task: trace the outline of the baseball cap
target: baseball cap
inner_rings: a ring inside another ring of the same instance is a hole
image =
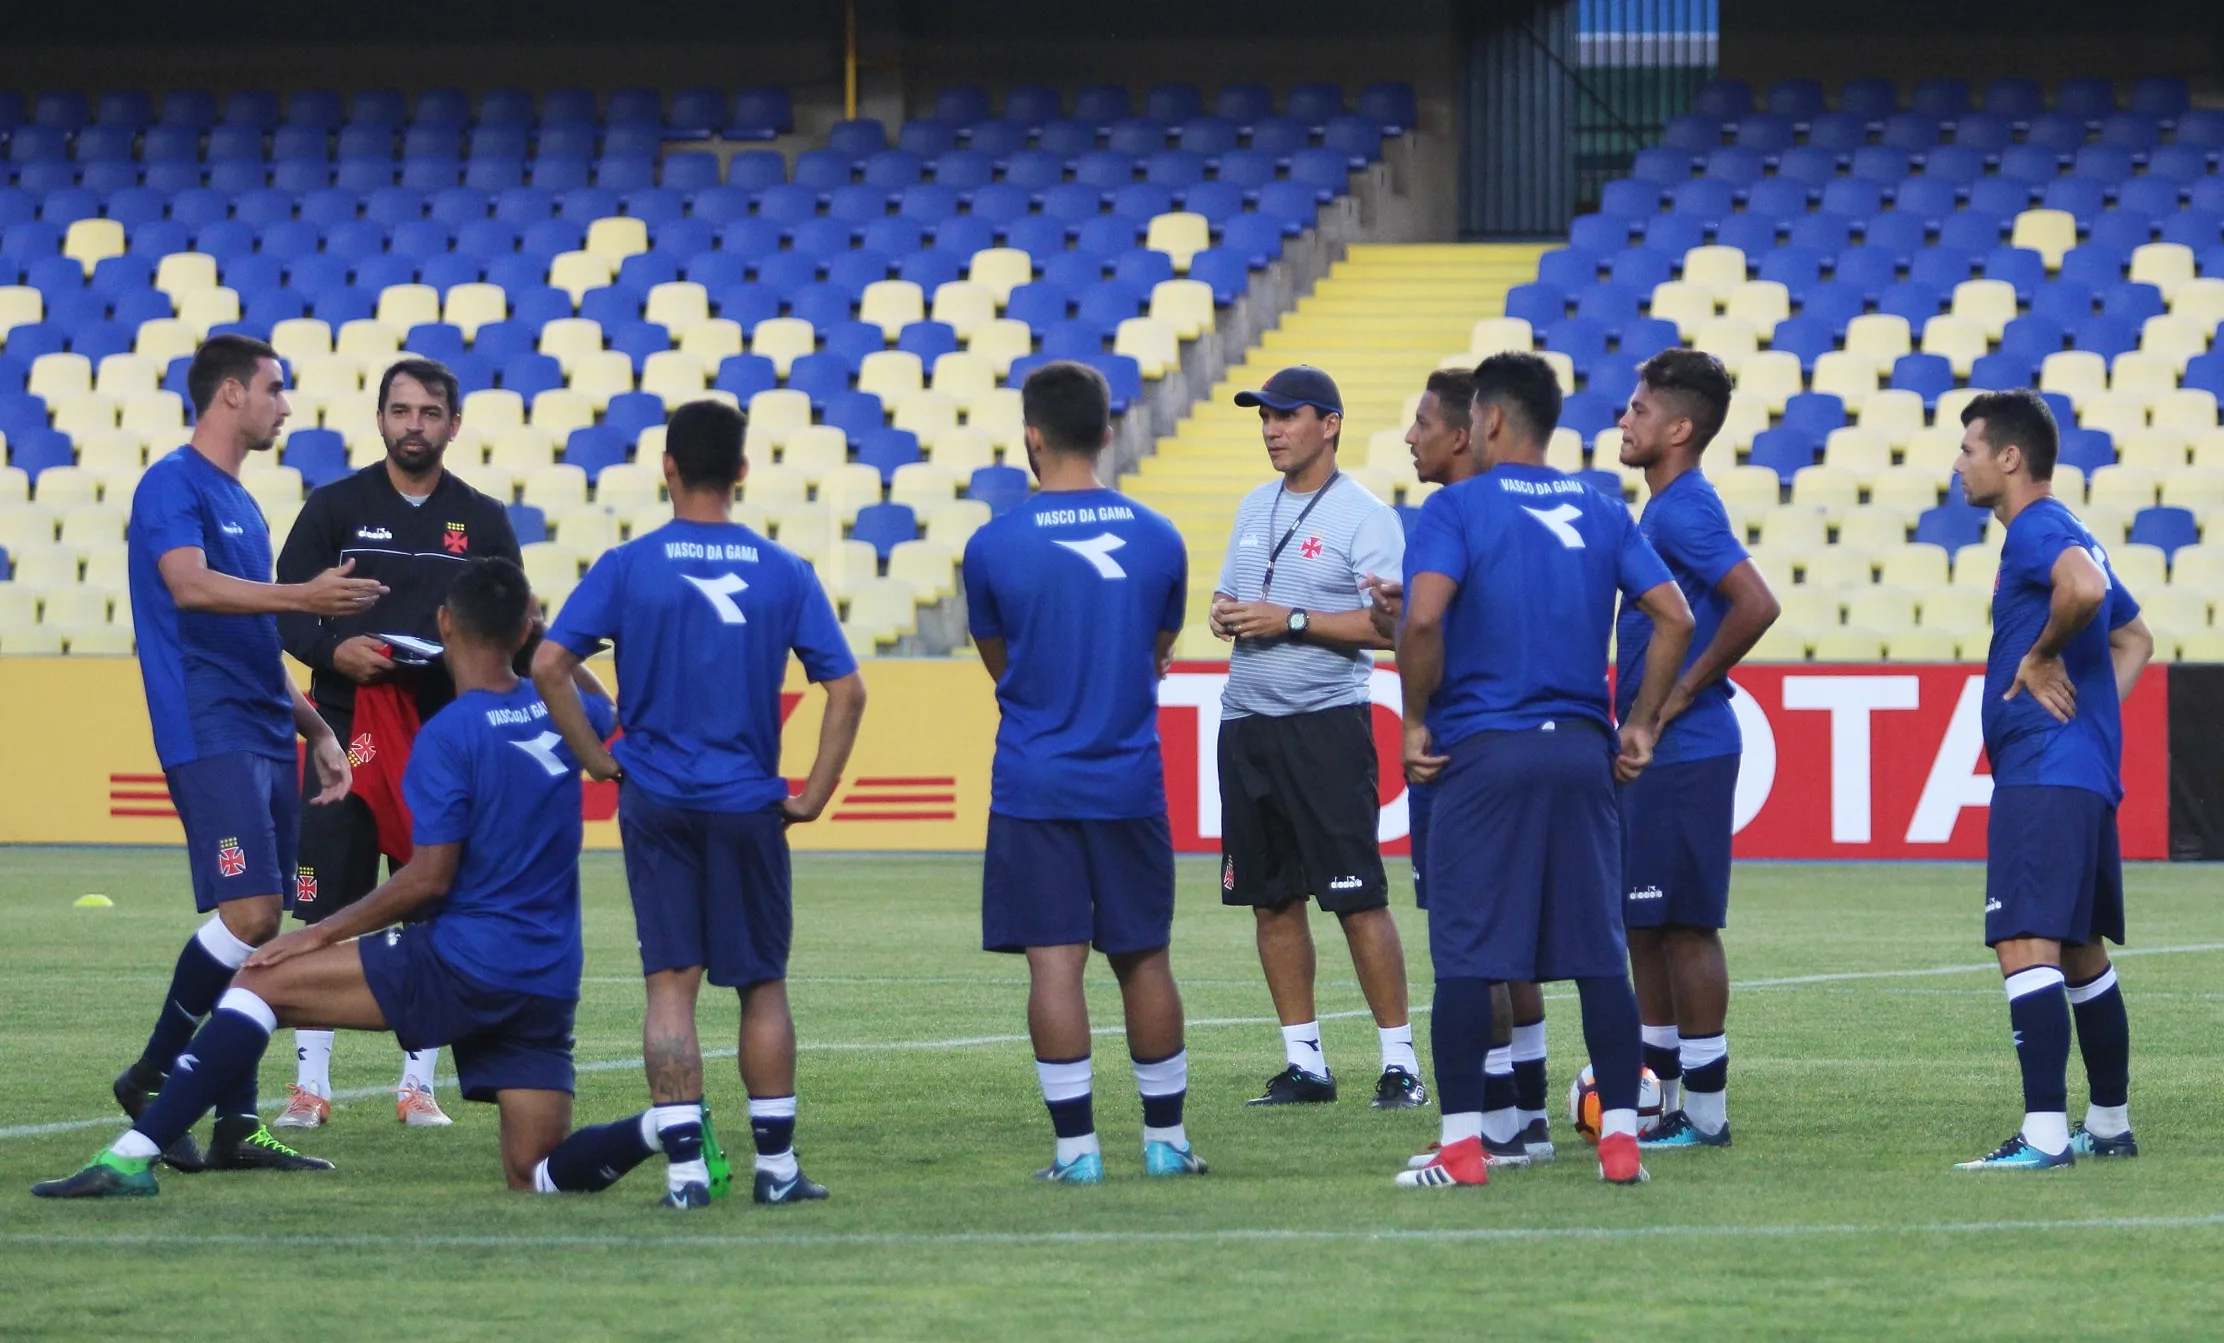
[[[1290,411],[1301,405],[1311,405],[1322,413],[1343,413],[1340,391],[1332,378],[1319,368],[1301,365],[1282,369],[1271,376],[1260,389],[1240,391],[1233,397],[1236,406],[1248,408],[1264,405],[1280,411]]]

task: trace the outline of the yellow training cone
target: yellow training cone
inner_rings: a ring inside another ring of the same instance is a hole
[[[111,899],[103,894],[91,893],[79,897],[74,903],[74,907],[82,909],[104,909],[113,907]]]

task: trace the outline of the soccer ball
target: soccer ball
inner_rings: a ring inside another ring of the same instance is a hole
[[[1569,1115],[1574,1128],[1585,1141],[1595,1144],[1599,1141],[1602,1109],[1592,1068],[1587,1064],[1573,1081],[1569,1095]],[[1656,1123],[1663,1113],[1663,1090],[1656,1075],[1648,1068],[1641,1068],[1637,1113],[1640,1132]]]

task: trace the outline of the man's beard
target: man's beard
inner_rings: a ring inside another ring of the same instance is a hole
[[[445,446],[435,447],[422,440],[405,440],[388,442],[387,447],[389,459],[393,461],[406,473],[414,476],[425,474],[440,465]]]

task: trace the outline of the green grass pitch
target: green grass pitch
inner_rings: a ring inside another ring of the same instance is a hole
[[[1346,1092],[1337,1106],[1263,1112],[1240,1105],[1281,1062],[1245,915],[1218,906],[1211,863],[1184,861],[1174,954],[1191,1021],[1189,1131],[1213,1172],[1201,1180],[1146,1183],[1113,983],[1099,962],[1090,977],[1108,1183],[1090,1190],[1032,1183],[1051,1146],[1024,1040],[1022,963],[976,951],[978,859],[944,856],[799,856],[793,995],[802,1038],[800,1151],[832,1202],[782,1210],[731,1201],[684,1219],[653,1209],[662,1174],[653,1162],[601,1197],[531,1198],[501,1188],[492,1111],[445,1094],[453,1129],[403,1131],[382,1096],[354,1100],[299,1145],[340,1164],[333,1175],[164,1177],[161,1198],[102,1206],[35,1203],[27,1184],[68,1172],[116,1132],[107,1084],[135,1054],[192,915],[175,851],[7,849],[0,864],[0,1338],[885,1338],[1520,1336],[1850,1337],[2213,1337],[2224,1214],[2217,1066],[2224,958],[2217,868],[2136,866],[2127,873],[2134,945],[2121,963],[2134,1034],[2133,1114],[2145,1156],[2041,1177],[1955,1175],[1950,1163],[1986,1152],[2015,1128],[2021,1106],[1998,979],[1979,940],[1982,871],[1972,866],[1745,865],[1738,872],[1730,934],[1733,1150],[1654,1157],[1649,1187],[1608,1188],[1560,1116],[1561,1162],[1468,1191],[1397,1191],[1390,1176],[1435,1135],[1436,1114],[1370,1111],[1376,1044],[1337,935],[1319,924],[1326,1045]],[[585,860],[589,977],[578,1022],[581,1120],[612,1119],[646,1104],[637,1059],[641,1001],[621,871],[612,855]],[[399,1059],[390,1038],[342,1036],[333,1076],[341,1090],[391,1086]],[[730,997],[705,1012],[713,1105],[738,1117]],[[1583,1057],[1572,995],[1550,1002],[1554,1109]],[[1394,871],[1417,1005],[1429,1002],[1425,928]],[[261,1076],[265,1096],[282,1094],[291,1066],[282,1035]],[[71,908],[97,890],[114,909]]]

